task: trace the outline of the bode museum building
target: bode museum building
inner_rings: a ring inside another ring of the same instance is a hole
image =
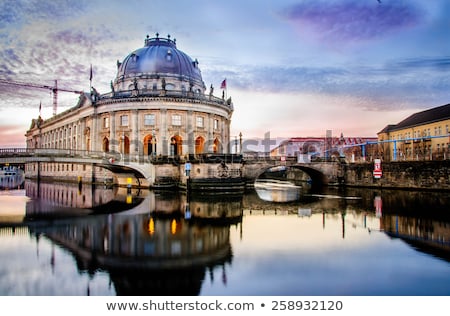
[[[62,149],[111,153],[120,153],[124,155],[165,156],[185,156],[206,153],[229,153],[230,127],[233,105],[230,98],[226,99],[223,93],[221,97],[214,97],[212,84],[208,90],[203,81],[198,62],[177,48],[175,39],[159,37],[158,33],[154,38],[146,37],[144,47],[134,50],[121,62],[117,61],[117,76],[111,83],[111,91],[100,95],[93,87],[90,93],[82,93],[76,106],[45,120],[40,117],[32,121],[30,128],[26,133],[27,148]]]

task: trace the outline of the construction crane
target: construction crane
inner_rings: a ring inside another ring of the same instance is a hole
[[[55,79],[54,86],[44,85],[34,83],[30,83],[17,81],[8,80],[4,79],[0,79],[0,84],[4,84],[18,86],[34,88],[42,89],[46,89],[51,91],[53,95],[53,115],[54,117],[57,113],[58,99],[58,91],[70,92],[78,94],[83,94],[83,91],[79,91],[61,88],[58,88],[57,81]]]

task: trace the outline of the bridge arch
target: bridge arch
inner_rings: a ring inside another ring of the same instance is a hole
[[[288,168],[300,170],[306,173],[311,179],[312,186],[313,188],[323,186],[328,184],[328,177],[320,170],[310,167],[306,165],[293,165]]]
[[[290,170],[298,170],[302,171],[308,175],[311,180],[312,188],[316,188],[330,184],[330,171],[325,169],[322,164],[301,164],[297,163],[287,164],[281,167],[280,164],[275,163],[260,163],[258,164],[251,164],[244,166],[244,176],[248,183],[253,182],[260,177],[265,173],[272,169],[273,171],[276,168],[286,168],[286,171]]]

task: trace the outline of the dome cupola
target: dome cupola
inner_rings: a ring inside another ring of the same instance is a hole
[[[198,93],[204,93],[206,88],[201,75],[197,60],[193,60],[186,54],[177,48],[176,43],[176,39],[171,39],[170,35],[165,38],[160,37],[156,32],[156,37],[150,38],[148,34],[144,42],[144,47],[138,49],[129,54],[122,62],[117,61],[118,70],[114,85],[114,91],[126,91],[134,89],[151,90],[168,89],[166,90],[194,91]]]

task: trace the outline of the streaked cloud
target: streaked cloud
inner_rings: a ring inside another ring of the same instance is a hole
[[[450,68],[450,58],[443,57],[441,58],[423,58],[390,60],[380,65],[353,65],[328,67],[298,66],[284,67],[280,66],[246,67],[242,65],[236,67],[232,70],[228,69],[227,75],[230,80],[230,84],[239,89],[247,91],[278,93],[307,93],[322,94],[330,96],[360,98],[362,107],[366,107],[372,110],[390,110],[394,103],[396,108],[402,107],[421,108],[430,101],[430,94],[443,101],[448,95],[445,88],[450,86],[450,78],[447,73]],[[216,73],[208,74],[212,77],[218,77],[220,70]],[[366,102],[369,98],[372,102]]]
[[[299,32],[310,38],[313,37],[318,40],[344,43],[370,40],[386,36],[394,32],[404,29],[413,27],[421,23],[423,15],[422,10],[410,1],[383,1],[381,4],[374,0],[372,1],[350,0],[328,1],[319,0],[317,1],[304,1],[286,8],[281,15],[288,21],[294,24]]]
[[[84,13],[84,10],[89,2],[84,0],[60,0],[56,1],[48,0],[3,0],[0,3],[0,29],[12,24],[19,25],[28,23],[35,20],[45,20],[49,19],[55,21],[63,19],[70,16],[76,16]]]
[[[198,0],[189,3],[181,0],[168,1],[112,0],[107,3],[99,0],[2,0],[0,4],[0,78],[50,85],[57,79],[59,87],[88,91],[90,63],[94,69],[93,85],[101,93],[108,92],[117,72],[116,62],[142,46],[145,35],[170,34],[176,38],[178,48],[193,58],[198,58],[205,85],[214,84],[216,96],[220,94],[220,83],[226,77],[228,81],[228,94],[236,105],[231,128],[247,134],[260,128],[260,137],[277,118],[278,137],[320,133],[333,123],[336,130],[340,124],[356,135],[359,130],[370,137],[387,124],[399,121],[408,112],[448,103],[450,52],[448,37],[450,5],[447,0],[424,1],[416,0],[367,0],[296,0],[262,1],[257,0],[217,2]],[[22,138],[32,118],[37,117],[39,102],[43,105],[43,116],[51,115],[52,97],[46,89],[29,89],[0,84],[0,108],[4,114],[13,109],[21,109]],[[70,93],[59,93],[57,108],[61,110],[76,104],[78,97]],[[0,126],[11,126],[4,118]]]

